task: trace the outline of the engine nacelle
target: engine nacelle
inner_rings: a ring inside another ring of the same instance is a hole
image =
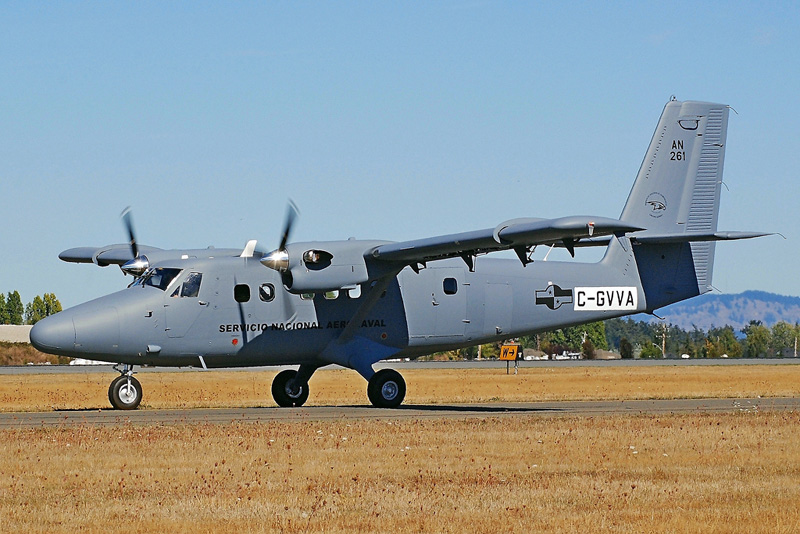
[[[352,288],[369,280],[369,274],[364,255],[385,241],[364,241],[350,240],[339,241],[300,243],[293,243],[286,246],[285,255],[289,258],[286,267],[282,272],[284,285],[290,292],[295,294],[332,291],[347,288]]]

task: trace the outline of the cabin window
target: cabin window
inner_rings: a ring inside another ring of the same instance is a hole
[[[324,293],[324,298],[327,300],[334,300],[339,297],[339,292],[338,290],[334,290],[332,291],[328,291]]]
[[[313,300],[315,296],[315,294],[313,293],[303,293],[300,295],[302,300]]]
[[[234,288],[234,297],[236,301],[240,303],[248,302],[250,299],[250,289],[248,285],[244,284],[237,284]]]
[[[450,295],[456,294],[458,289],[458,284],[456,278],[445,278],[443,281],[443,289],[445,294]]]
[[[261,301],[266,302],[271,302],[275,297],[275,289],[273,285],[269,283],[262,284],[259,288],[259,297]]]
[[[201,283],[202,279],[202,273],[191,272],[183,284],[180,297],[196,297],[198,296]]]

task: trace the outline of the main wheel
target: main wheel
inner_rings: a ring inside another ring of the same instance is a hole
[[[138,380],[132,376],[122,375],[113,380],[109,388],[109,399],[112,405],[115,409],[126,410],[132,410],[138,407],[142,398],[142,387]]]
[[[290,386],[291,382],[295,377],[297,372],[293,370],[284,370],[277,375],[273,381],[272,386],[272,394],[275,401],[280,407],[300,407],[305,403],[309,395],[309,391],[308,384],[303,384],[293,390]]]
[[[369,400],[375,407],[384,408],[397,408],[402,402],[406,392],[406,385],[404,380],[398,372],[391,369],[384,369],[379,371],[369,380],[367,389]]]

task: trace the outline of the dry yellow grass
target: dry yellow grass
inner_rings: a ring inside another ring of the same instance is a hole
[[[5,532],[286,532],[645,532],[797,532],[800,527],[800,452],[796,439],[800,413],[744,413],[740,414],[540,418],[529,416],[482,420],[354,421],[180,426],[136,426],[11,430],[0,432],[0,531]]]
[[[425,404],[572,400],[747,397],[800,395],[800,365],[762,366],[737,365],[731,366],[606,367],[521,368],[518,375],[507,375],[505,369],[408,369],[402,371],[408,385],[406,404]],[[181,373],[148,372],[137,375],[144,388],[143,408],[239,407],[273,406],[270,388],[275,372],[198,371]],[[105,374],[94,373],[29,375],[0,375],[0,411],[39,411],[57,409],[108,408],[107,389],[116,372]],[[310,383],[311,394],[307,405],[368,405],[365,382],[356,372],[341,370],[321,370],[314,375]]]
[[[767,412],[590,417],[518,415],[484,419],[365,420],[176,425],[131,425],[0,430],[0,532],[240,532],[658,532],[787,533],[800,531],[800,448],[797,443],[800,413]],[[586,368],[527,368],[514,377],[503,370],[404,370],[409,386],[408,403],[586,399],[798,395],[800,366],[732,367]],[[272,405],[269,388],[273,372],[144,373],[145,408]],[[105,391],[110,377],[102,374],[0,376],[0,402],[6,410],[106,407]],[[365,404],[364,381],[351,371],[323,371],[313,377],[310,404]]]

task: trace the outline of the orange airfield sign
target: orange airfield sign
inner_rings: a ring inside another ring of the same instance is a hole
[[[519,347],[519,345],[502,345],[499,360],[504,361],[515,361],[517,358]]]

